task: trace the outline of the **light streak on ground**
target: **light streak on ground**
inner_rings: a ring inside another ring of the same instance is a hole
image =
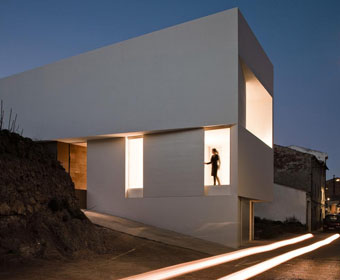
[[[228,253],[193,261],[171,266],[137,275],[125,278],[120,280],[156,280],[167,279],[200,270],[232,261],[248,256],[277,249],[278,248],[300,242],[312,237],[312,234],[306,234],[301,236],[281,241],[266,245],[253,247],[240,250]]]
[[[340,237],[340,234],[335,234],[321,241],[319,241],[308,246],[303,247],[286,253],[270,259],[255,265],[234,273],[223,277],[217,280],[243,280],[248,279],[266,271],[285,262],[294,258],[312,251],[329,244],[335,240]]]

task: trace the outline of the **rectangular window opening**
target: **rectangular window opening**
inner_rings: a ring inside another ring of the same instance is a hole
[[[222,129],[206,130],[204,134],[204,159],[205,163],[215,161],[213,160],[217,158],[212,158],[213,154],[213,149],[216,149],[219,160],[219,167],[217,170],[217,176],[220,180],[220,185],[230,185],[230,128],[224,128]],[[205,165],[204,184],[206,186],[214,186],[214,176],[211,175],[215,172],[214,168],[217,166],[213,166],[213,162]],[[216,179],[216,185],[218,185],[218,181]]]
[[[245,75],[246,81],[246,129],[270,147],[272,148],[273,144],[273,102],[272,97],[269,93],[248,67],[244,65],[243,67]]]
[[[140,137],[130,137],[126,138],[126,197],[141,197],[143,188],[143,138],[139,136]]]

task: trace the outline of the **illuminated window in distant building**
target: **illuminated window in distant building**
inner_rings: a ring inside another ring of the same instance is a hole
[[[130,137],[126,139],[126,190],[132,189],[143,188],[143,137]]]
[[[217,150],[220,161],[220,167],[217,171],[217,176],[219,177],[221,185],[230,185],[230,128],[224,128],[222,129],[205,130],[204,143],[204,162],[210,162],[212,155],[212,150],[215,149]],[[212,164],[207,164],[209,165],[205,165],[204,184],[205,186],[209,186],[214,185],[214,178],[211,174],[212,170]]]

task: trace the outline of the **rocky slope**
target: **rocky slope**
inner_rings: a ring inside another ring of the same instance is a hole
[[[0,262],[7,262],[13,260],[22,260],[39,257],[46,258],[62,258],[66,256],[73,256],[82,252],[91,251],[100,253],[112,250],[110,243],[109,232],[92,224],[78,207],[74,191],[73,181],[56,159],[48,153],[42,145],[3,129],[0,133]]]

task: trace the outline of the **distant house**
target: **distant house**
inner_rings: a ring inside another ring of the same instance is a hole
[[[273,201],[259,204],[255,204],[255,216],[282,221],[294,217],[302,223],[307,225],[310,230],[314,230],[320,227],[325,214],[325,205],[326,165],[326,161],[328,157],[326,153],[295,146],[285,147],[274,144],[274,178]]]
[[[272,200],[273,179],[273,66],[239,10],[231,9],[95,50],[12,76],[0,80],[0,90],[2,99],[19,114],[26,136],[41,140],[52,140],[57,157],[71,175],[77,189],[87,191],[87,209],[122,217],[233,247],[252,238],[253,228],[253,202]],[[211,174],[211,166],[203,163],[209,162],[213,147],[219,151],[221,166],[219,172],[221,186],[214,186]]]
[[[326,211],[330,213],[340,213],[340,177],[333,176],[333,178],[329,180],[326,181],[326,187],[325,191],[326,201]]]

